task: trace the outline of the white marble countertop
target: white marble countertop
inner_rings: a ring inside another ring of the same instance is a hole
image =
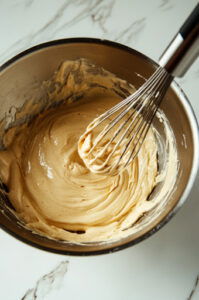
[[[198,177],[188,200],[178,214],[163,228],[157,233],[148,239],[135,246],[113,254],[85,258],[69,257],[49,253],[29,247],[0,230],[0,300],[31,300],[83,299],[147,300],[174,300],[199,299],[199,203],[198,199],[199,191],[199,179]],[[160,55],[183,21],[198,1],[194,0],[63,0],[56,1],[49,0],[0,0],[0,33],[1,37],[0,50],[0,64],[4,62],[19,52],[39,43],[54,39],[81,36],[104,38],[120,42],[134,48],[156,60]],[[198,91],[199,75],[199,60],[197,60],[183,79],[178,80],[190,100],[199,119]]]

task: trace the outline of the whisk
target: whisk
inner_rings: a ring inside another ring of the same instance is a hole
[[[92,121],[87,128],[86,132],[79,138],[78,149],[79,153],[88,168],[95,173],[113,173],[125,168],[137,155],[144,141],[154,117],[166,92],[174,77],[182,77],[198,55],[199,51],[199,3],[187,19],[162,55],[159,61],[159,66],[150,78],[134,93]]]

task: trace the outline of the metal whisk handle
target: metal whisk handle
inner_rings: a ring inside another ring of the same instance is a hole
[[[182,77],[197,57],[199,54],[199,5],[198,3],[192,12],[181,27],[178,32],[173,39],[160,58],[159,61],[160,66],[164,67],[173,77]]]

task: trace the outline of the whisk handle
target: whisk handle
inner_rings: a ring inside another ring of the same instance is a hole
[[[164,67],[172,76],[177,77],[182,77],[197,57],[199,54],[199,5],[198,3],[184,23],[181,27],[178,32],[173,39],[160,58],[159,61],[160,66]]]

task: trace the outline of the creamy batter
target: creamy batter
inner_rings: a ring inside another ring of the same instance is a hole
[[[152,200],[148,201],[149,195],[160,179],[158,172],[157,151],[157,145],[152,128],[149,132],[136,159],[128,165],[125,170],[114,176],[107,174],[96,174],[90,171],[79,156],[77,146],[79,138],[84,132],[88,124],[97,116],[121,101],[121,97],[111,90],[98,87],[94,89],[86,89],[80,101],[71,104],[65,103],[38,115],[30,124],[21,126],[18,134],[11,138],[6,150],[0,152],[0,171],[2,179],[9,189],[9,198],[16,210],[17,215],[21,218],[30,229],[53,238],[75,242],[106,241],[112,239],[118,239],[130,233],[130,227],[146,212],[150,210],[160,202],[168,188],[171,175],[168,170],[163,177],[167,183],[160,194]],[[64,65],[57,74],[56,78],[62,77]]]
[[[120,172],[133,160],[138,152],[143,140],[144,132],[139,141],[140,132],[147,125],[144,121],[140,113],[135,110],[131,109],[130,112],[126,112],[122,118],[117,121],[118,117],[122,115],[124,111],[123,109],[117,109],[117,104],[110,109],[116,109],[116,112],[109,116],[110,110],[106,111],[105,115],[103,114],[93,120],[87,127],[85,131],[78,141],[78,153],[83,160],[87,168],[91,170],[94,173],[114,175]]]

